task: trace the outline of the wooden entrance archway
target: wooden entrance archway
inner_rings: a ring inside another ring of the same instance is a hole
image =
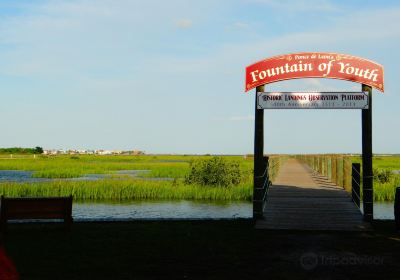
[[[264,157],[264,109],[258,107],[258,102],[260,94],[265,92],[265,85],[269,83],[285,80],[303,78],[323,78],[340,79],[360,83],[362,84],[361,91],[367,93],[368,97],[368,108],[363,108],[361,113],[362,127],[362,136],[363,204],[364,221],[373,221],[373,187],[372,148],[372,86],[382,92],[384,91],[383,67],[375,62],[354,56],[334,53],[296,53],[277,56],[254,63],[246,68],[246,91],[256,88],[255,99],[255,126],[254,149],[254,181],[253,204],[253,218],[262,218],[265,206],[267,202],[269,182],[268,171],[268,158]]]

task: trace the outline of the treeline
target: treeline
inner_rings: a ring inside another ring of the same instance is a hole
[[[41,154],[43,153],[43,149],[42,147],[28,148],[14,147],[10,147],[12,148],[0,148],[0,154]]]

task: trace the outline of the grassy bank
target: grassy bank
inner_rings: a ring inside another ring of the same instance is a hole
[[[60,225],[50,225],[30,224],[10,225],[5,241],[5,246],[8,254],[14,261],[20,274],[20,279],[29,280],[67,279],[196,279],[379,279],[384,275],[384,279],[398,279],[400,272],[400,242],[398,236],[390,232],[345,233],[341,232],[291,232],[255,230],[252,221],[231,221],[136,222],[126,223],[75,223],[70,232],[63,232]]]
[[[61,156],[50,156],[22,157],[0,158],[0,170],[21,170],[34,172],[32,177],[54,179],[50,182],[32,183],[0,183],[0,195],[16,197],[31,196],[64,196],[73,195],[76,200],[119,200],[142,199],[157,199],[214,200],[223,200],[227,201],[234,200],[251,201],[252,197],[253,171],[253,158],[245,158],[241,156],[221,156],[227,161],[234,161],[239,163],[242,178],[239,185],[227,187],[203,186],[185,184],[183,180],[190,170],[190,163],[194,160],[211,158],[211,156],[172,156],[166,155],[125,156],[63,155]],[[112,176],[96,181],[72,181],[63,179],[83,176],[87,174],[108,174]],[[138,174],[138,178],[134,178],[116,174],[121,170],[147,170],[148,172]],[[171,178],[173,181],[150,181],[145,179],[149,177],[156,178]],[[277,158],[273,158],[270,163],[275,167],[272,173],[276,175],[277,165],[275,165]]]
[[[191,200],[239,200],[250,201],[252,197],[252,184],[247,183],[236,186],[228,187],[214,187],[208,186],[186,185],[180,181],[148,181],[132,179],[106,179],[97,181],[57,181],[41,183],[4,183],[0,184],[0,195],[4,195],[10,197],[19,197],[30,196],[34,197],[47,196],[66,196],[73,195],[74,199],[81,200],[115,200],[119,201],[123,200],[142,199],[157,199],[174,200],[178,199]]]
[[[378,181],[374,180],[374,200],[377,201],[394,201],[395,197],[395,191],[396,187],[400,187],[400,177],[399,175],[395,175],[390,181],[386,183],[382,183]]]
[[[374,178],[374,201],[394,201],[395,195],[395,188],[400,186],[400,174],[392,174],[387,182],[381,182],[377,176],[377,172],[384,170],[391,172],[400,170],[400,156],[373,156]],[[353,158],[353,162],[357,162],[361,164],[361,159],[362,158],[358,157]]]
[[[100,174],[111,173],[121,170],[151,170],[153,177],[167,177],[176,178],[180,177],[188,170],[190,161],[192,157],[183,158],[179,157],[175,158],[175,162],[170,162],[171,158],[164,156],[95,156],[85,155],[83,156],[39,156],[35,158],[24,158],[0,159],[0,170],[16,170],[33,171],[33,177],[40,178],[68,178],[79,177],[88,174]]]
[[[107,156],[85,155],[61,155],[59,156],[48,156],[24,157],[0,158],[0,170],[15,170],[34,171],[33,176],[37,178],[66,178],[79,177],[88,174],[100,174],[111,173],[121,170],[150,170],[150,173],[141,175],[147,177],[158,177],[183,178],[188,171],[191,160],[211,158],[211,156],[191,156],[147,155],[141,156]],[[244,171],[252,171],[252,159],[247,160],[240,156],[222,156],[228,160],[239,161]]]

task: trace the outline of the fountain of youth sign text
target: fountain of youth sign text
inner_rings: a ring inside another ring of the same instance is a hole
[[[259,109],[368,109],[369,102],[368,93],[364,92],[258,92],[257,107]]]
[[[253,64],[246,67],[246,81],[245,90],[247,91],[261,85],[283,80],[302,78],[329,78],[346,80],[361,83],[375,88],[382,92],[384,91],[383,67],[381,65],[369,60],[349,55],[332,53],[297,53],[293,54],[282,55],[266,59]]]

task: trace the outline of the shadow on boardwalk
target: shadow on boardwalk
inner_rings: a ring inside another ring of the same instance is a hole
[[[257,222],[256,228],[269,229],[302,230],[327,230],[350,231],[363,231],[371,229],[370,224],[363,222],[363,217],[360,211],[355,205],[346,191],[342,188],[330,182],[325,178],[313,172],[309,167],[295,159],[289,159],[282,167],[275,181],[269,191],[267,204],[264,213],[264,219]]]

